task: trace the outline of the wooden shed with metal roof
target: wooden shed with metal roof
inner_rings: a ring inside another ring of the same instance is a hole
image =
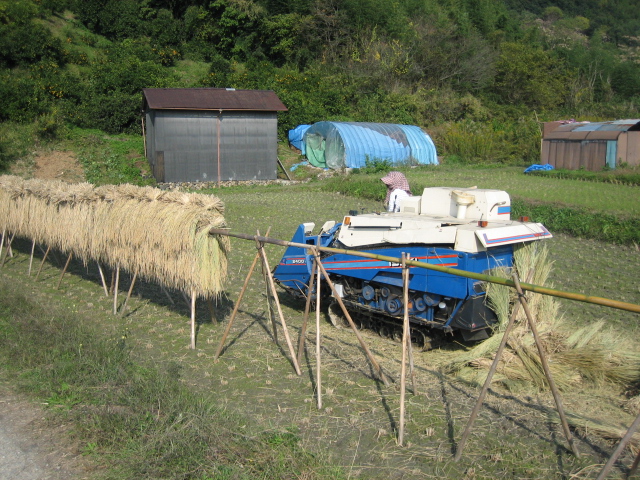
[[[215,182],[235,180],[266,180],[275,179],[277,175],[277,112],[288,110],[274,92],[266,90],[239,90],[228,88],[143,88],[143,133],[145,140],[145,154],[151,166],[155,179],[159,182]]]
[[[622,164],[633,166],[640,165],[640,120],[636,119],[602,122],[588,122],[562,121],[545,123],[541,149],[541,164],[552,164],[555,168],[572,169],[584,169],[594,171],[602,170],[606,167],[613,169]]]

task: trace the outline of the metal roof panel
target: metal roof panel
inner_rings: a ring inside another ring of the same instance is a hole
[[[288,110],[272,90],[240,90],[220,88],[147,88],[142,91],[149,109],[213,110],[282,111]]]
[[[582,140],[587,139],[612,140],[617,139],[620,133],[628,131],[636,131],[640,130],[640,120],[636,119],[628,119],[624,120],[618,120],[606,122],[577,122],[562,125],[547,133],[544,139],[555,140]]]

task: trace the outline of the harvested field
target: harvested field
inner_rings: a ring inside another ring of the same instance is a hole
[[[267,431],[294,433],[305,448],[343,467],[346,478],[389,479],[430,478],[536,478],[594,478],[616,444],[584,427],[574,431],[581,456],[575,459],[567,450],[565,438],[555,421],[552,396],[532,389],[513,391],[494,389],[486,401],[459,464],[453,461],[453,452],[478,393],[478,388],[439,372],[434,366],[438,351],[416,354],[417,395],[407,395],[406,447],[397,447],[395,439],[399,410],[400,345],[364,331],[365,339],[378,361],[395,382],[387,387],[377,381],[352,332],[332,327],[327,321],[321,324],[323,365],[323,409],[318,411],[314,400],[315,379],[314,342],[315,326],[310,328],[302,376],[295,375],[280,329],[278,345],[273,340],[264,283],[258,271],[253,277],[220,361],[214,364],[213,357],[226,323],[217,321],[228,318],[256,251],[254,243],[233,238],[225,294],[218,301],[213,322],[204,303],[198,306],[199,328],[197,350],[190,352],[188,307],[179,294],[173,293],[173,306],[155,284],[142,282],[135,288],[128,315],[123,319],[111,316],[111,299],[104,296],[95,265],[74,263],[59,292],[55,290],[62,265],[48,262],[38,283],[26,276],[30,244],[17,244],[16,254],[0,272],[0,281],[31,295],[43,304],[53,302],[85,315],[87,320],[101,325],[110,336],[126,333],[126,340],[140,358],[149,358],[193,387],[212,396],[226,410]],[[302,187],[233,188],[216,192],[226,206],[225,217],[233,232],[254,233],[272,227],[271,236],[289,240],[296,226],[301,222],[339,220],[347,210],[380,208],[378,204],[331,194],[309,193]],[[636,250],[558,236],[549,242],[555,269],[551,276],[557,288],[640,303],[640,291],[635,280],[640,264],[640,254]],[[612,388],[562,393],[566,410],[619,426],[629,424],[634,417],[621,408],[626,397]],[[636,314],[562,301],[568,328],[602,319],[624,335],[638,337],[638,319]],[[304,305],[281,294],[285,316],[296,342]],[[280,258],[282,247],[265,247],[272,267]],[[626,452],[615,474],[619,476],[632,461],[632,453]],[[462,348],[454,343],[447,348]]]

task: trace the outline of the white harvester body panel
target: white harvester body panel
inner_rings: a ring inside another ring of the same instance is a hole
[[[402,201],[400,213],[375,213],[345,217],[337,239],[346,247],[358,247],[380,244],[415,244],[452,245],[456,250],[475,253],[492,247],[552,237],[542,224],[510,220],[510,196],[504,191],[488,189],[435,187],[425,188],[422,196],[408,197]]]

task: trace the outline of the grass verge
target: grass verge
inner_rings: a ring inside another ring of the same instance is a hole
[[[127,331],[113,330],[112,335],[106,335],[87,323],[81,316],[53,308],[44,308],[10,287],[6,281],[0,279],[0,357],[5,373],[20,389],[45,402],[55,416],[63,416],[65,422],[71,421],[84,453],[92,456],[101,467],[93,478],[251,479],[262,478],[342,478],[339,470],[325,465],[298,445],[299,437],[294,427],[262,431],[248,431],[242,419],[227,412],[211,399],[190,390],[182,384],[179,367],[171,362],[164,372],[133,357],[127,341]]]

